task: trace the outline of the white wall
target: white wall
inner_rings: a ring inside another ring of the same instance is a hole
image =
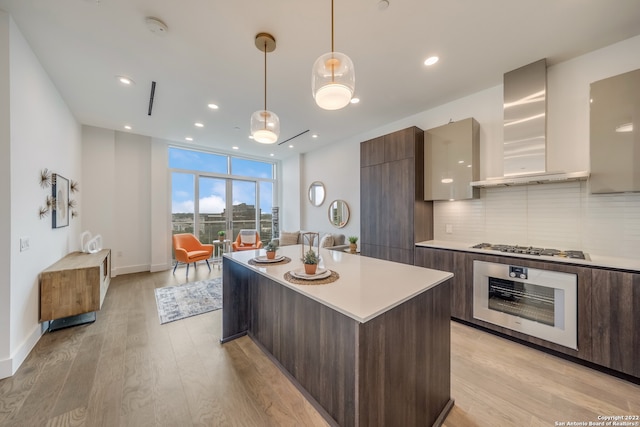
[[[11,200],[10,133],[10,98],[9,77],[10,66],[9,62],[10,52],[9,42],[10,24],[9,15],[0,10],[0,200]],[[11,221],[11,203],[0,203],[0,379],[12,374],[10,335],[10,304],[11,288],[10,284],[11,270],[11,241],[10,237]]]
[[[434,233],[436,239],[472,243],[483,242],[539,245],[563,249],[578,249],[594,254],[624,257],[634,256],[640,243],[640,193],[613,195],[589,195],[587,182],[481,190],[480,200],[434,203]],[[640,35],[630,39],[548,68],[547,170],[571,172],[589,170],[589,86],[591,82],[640,68]],[[391,123],[328,147],[304,155],[304,168],[300,169],[302,197],[313,180],[346,183],[359,177],[359,172],[344,168],[325,168],[329,152],[338,160],[342,153],[355,153],[360,142],[411,126],[427,129],[447,123],[450,119],[458,120],[473,116],[480,124],[481,179],[502,175],[502,84],[404,119]],[[360,210],[359,188],[347,187],[342,194],[355,212]],[[321,220],[317,212],[306,206],[301,211],[301,224],[308,225]],[[350,226],[359,229],[359,215],[351,217]],[[453,234],[445,233],[445,224],[453,225]]]
[[[3,211],[2,241],[9,244],[2,249],[8,252],[9,266],[7,279],[0,282],[0,294],[9,298],[0,300],[0,310],[6,318],[8,312],[8,322],[3,319],[0,336],[0,378],[12,375],[26,357],[41,335],[41,327],[39,323],[39,294],[38,275],[40,271],[52,264],[69,252],[78,248],[79,223],[77,218],[71,218],[69,227],[52,229],[50,214],[41,220],[38,214],[39,208],[45,205],[46,196],[51,194],[51,188],[42,188],[39,184],[40,171],[46,168],[70,180],[79,181],[81,174],[80,149],[81,140],[80,127],[15,24],[11,18],[2,13],[0,17],[3,45],[8,38],[8,56],[9,72],[1,74],[1,86],[5,87],[9,81],[9,103],[8,122],[6,107],[2,112],[3,129],[8,129],[9,140],[2,143],[2,150],[10,156],[9,188],[1,187],[10,205],[9,218]],[[19,251],[20,237],[29,237],[30,249],[23,252]],[[0,63],[4,64],[7,59],[6,43]],[[81,204],[81,194],[72,194],[71,198]]]
[[[117,275],[151,270],[152,244],[152,218],[158,215],[166,216],[166,205],[161,212],[151,210],[152,195],[156,192],[168,193],[168,188],[162,184],[153,191],[152,184],[152,164],[157,156],[152,158],[152,138],[129,133],[83,126],[83,151],[82,160],[85,165],[83,177],[88,192],[85,196],[87,215],[82,224],[83,230],[102,235],[104,247],[112,250],[112,275]],[[159,179],[165,184],[167,180],[162,177],[167,175],[165,162]],[[166,240],[169,232],[166,227],[162,233]]]
[[[150,271],[161,271],[170,268],[172,263],[171,254],[172,247],[171,238],[171,197],[170,193],[171,185],[171,177],[168,171],[168,147],[169,143],[166,141],[154,139],[151,146],[151,162],[150,166],[151,170],[150,183],[151,188],[150,211],[150,231],[151,235],[150,240],[150,258],[151,262]]]
[[[359,144],[334,144],[316,153],[310,162],[305,154],[302,158],[300,188],[301,207],[300,212],[302,220],[301,229],[315,231],[340,233],[348,237],[352,235],[359,236],[359,221],[352,221],[351,218],[360,218],[359,197],[357,203],[353,203],[353,195],[359,195],[360,189],[360,149]],[[338,199],[344,200],[350,208],[350,219],[345,227],[338,229],[329,222],[328,211],[331,202]],[[325,200],[321,206],[315,207],[309,202],[307,194],[310,184],[315,181],[322,181],[325,187]]]
[[[280,208],[280,231],[293,231],[301,229],[301,197],[303,190],[301,187],[301,179],[302,156],[292,156],[281,163],[280,188],[281,197],[279,198]]]

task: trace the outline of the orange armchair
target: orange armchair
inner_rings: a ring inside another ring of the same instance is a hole
[[[174,275],[177,267],[180,262],[187,264],[186,274],[188,277],[189,267],[189,263],[194,263],[194,269],[196,266],[197,261],[205,260],[211,272],[211,268],[208,260],[213,255],[213,244],[203,244],[191,233],[173,234],[173,244],[176,261],[173,271]]]
[[[259,249],[263,247],[259,234],[256,229],[241,229],[235,241],[232,243],[233,251],[237,251],[254,250]]]

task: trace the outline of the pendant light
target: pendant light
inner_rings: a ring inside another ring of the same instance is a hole
[[[267,52],[271,52],[275,50],[276,44],[274,37],[267,33],[259,33],[255,39],[255,44],[258,49],[264,52],[264,109],[254,112],[251,117],[251,134],[254,140],[260,143],[267,144],[272,144],[276,142],[279,136],[280,130],[280,125],[278,116],[274,113],[267,110]]]
[[[331,52],[322,55],[314,62],[312,73],[312,92],[317,105],[326,110],[335,110],[340,109],[348,105],[351,100],[355,90],[355,74],[353,62],[347,55],[334,51],[334,5],[333,0],[331,0]]]

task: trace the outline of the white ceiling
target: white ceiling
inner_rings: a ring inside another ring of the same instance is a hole
[[[551,65],[622,40],[640,34],[640,0],[391,0],[387,10],[378,10],[378,0],[335,0],[335,50],[348,54],[356,66],[356,94],[362,102],[336,111],[325,111],[316,106],[311,93],[311,67],[318,56],[331,50],[330,0],[230,0],[0,0],[0,8],[10,13],[79,122],[83,124],[119,130],[126,124],[133,126],[131,132],[184,143],[186,135],[194,138],[193,144],[228,151],[235,145],[240,153],[253,156],[283,158],[341,140],[500,83],[504,73],[543,58]],[[268,109],[278,114],[282,125],[279,143],[309,129],[305,134],[285,144],[265,146],[248,139],[250,115],[263,107],[264,54],[255,47],[254,38],[258,32],[270,32],[277,40],[277,49],[268,55]],[[163,35],[154,34],[145,26],[145,17],[157,17],[166,23],[169,31]],[[118,84],[115,75],[129,75],[136,84],[127,89]],[[147,115],[152,80],[157,82],[152,115]],[[440,63],[428,68],[421,63],[432,53],[441,57]],[[211,101],[221,106],[217,111],[206,108]],[[201,129],[193,127],[198,120],[206,126]]]

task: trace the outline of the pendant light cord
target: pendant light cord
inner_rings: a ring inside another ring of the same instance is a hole
[[[266,131],[267,127],[267,92],[267,42],[265,39],[264,46],[264,71],[265,69],[264,76],[264,128]]]
[[[264,101],[264,109],[266,112],[267,108],[267,43],[265,40],[264,47],[264,67],[265,71],[264,76],[264,86],[265,90]]]
[[[331,79],[333,83],[335,80],[335,62],[333,54],[334,54],[334,0],[331,0],[331,51],[332,55],[331,64]]]
[[[334,50],[334,2],[335,1],[331,0],[331,51],[333,54]]]

